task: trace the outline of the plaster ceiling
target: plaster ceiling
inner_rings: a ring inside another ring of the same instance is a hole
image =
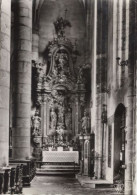
[[[57,17],[61,16],[64,17],[64,11],[67,7],[68,12],[67,13],[67,18],[71,23],[72,27],[66,29],[66,37],[69,38],[74,44],[75,39],[77,39],[78,47],[79,50],[82,55],[79,59],[78,61],[82,60],[83,58],[85,47],[85,37],[86,27],[85,29],[86,23],[85,10],[83,4],[81,4],[81,1],[77,0],[44,0],[44,1],[40,10],[39,21],[39,34],[40,38],[39,43],[39,52],[42,53],[43,53],[49,41],[51,41],[55,35],[55,32],[53,22],[56,21]]]

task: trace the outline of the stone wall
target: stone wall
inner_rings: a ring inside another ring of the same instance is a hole
[[[118,1],[108,1],[108,16],[104,15],[104,19],[103,16],[103,10],[105,13],[105,1],[98,1],[97,6],[92,1],[94,8],[94,24],[94,30],[90,31],[92,32],[91,36],[96,39],[96,43],[92,42],[91,52],[92,56],[92,97],[93,105],[91,110],[92,122],[92,127],[95,131],[95,154],[98,153],[101,157],[102,145],[102,135],[103,129],[101,122],[102,104],[107,104],[107,113],[108,121],[109,125],[114,125],[114,118],[111,116],[114,116],[117,106],[121,103],[127,108],[126,117],[126,123],[127,131],[125,128],[126,134],[126,154],[125,163],[127,167],[125,171],[125,189],[126,193],[131,194],[133,188],[132,184],[131,171],[133,171],[132,162],[133,164],[133,153],[130,151],[134,149],[132,144],[133,140],[133,135],[135,127],[134,124],[135,111],[134,96],[135,93],[134,88],[135,84],[134,80],[135,76],[135,53],[136,49],[134,34],[134,25],[135,17],[133,17],[135,6],[130,7],[129,1],[124,2],[118,6]],[[103,173],[106,178],[107,173],[106,171],[102,172],[103,167],[99,167],[100,162],[96,163],[95,161],[95,174],[99,179],[102,173]],[[120,59],[125,61],[125,60],[129,59],[128,66],[119,66],[116,58],[118,57],[122,58]],[[104,25],[103,19],[106,21],[106,16],[108,19],[108,31],[106,30],[107,26]],[[103,35],[106,31],[106,41]],[[108,50],[105,45],[107,41],[108,45]],[[105,130],[107,132],[108,124]],[[104,157],[108,158],[107,157],[107,152]],[[103,92],[105,86],[105,94]],[[105,163],[104,167],[108,165]],[[107,78],[104,76],[107,75]],[[133,3],[131,0],[131,4]]]

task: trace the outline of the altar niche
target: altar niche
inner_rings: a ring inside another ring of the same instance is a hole
[[[75,149],[79,149],[78,148],[77,138],[80,133],[90,133],[89,125],[82,127],[82,124],[85,124],[83,119],[87,118],[89,120],[87,115],[88,111],[87,107],[87,94],[91,92],[87,92],[86,81],[90,83],[89,80],[87,81],[87,72],[89,72],[90,66],[89,64],[80,65],[79,69],[76,69],[75,65],[76,65],[77,58],[80,54],[77,50],[76,42],[73,44],[65,35],[65,28],[71,26],[70,22],[60,16],[55,23],[54,21],[55,32],[56,30],[56,36],[53,40],[49,42],[43,55],[43,59],[44,63],[42,64],[38,62],[33,62],[33,73],[32,77],[33,89],[33,95],[32,99],[33,103],[33,108],[39,111],[39,117],[41,117],[41,126],[40,124],[42,139],[42,143],[43,149],[48,150],[49,147],[52,147],[52,150],[56,150],[57,147],[61,146],[68,150],[72,145]],[[86,116],[83,114],[86,109]],[[86,132],[81,132],[84,130]]]

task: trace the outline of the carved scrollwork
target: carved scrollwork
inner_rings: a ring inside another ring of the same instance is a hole
[[[44,75],[46,71],[47,67],[47,65],[39,62],[37,62],[33,60],[32,62],[32,66],[35,72],[34,73],[35,75],[33,76],[40,78],[38,79],[43,78]]]
[[[77,50],[77,45],[75,41],[74,46],[71,41],[64,36],[65,32],[65,28],[71,24],[67,20],[62,18],[58,18],[54,24],[57,36],[56,38],[49,42],[44,53],[43,60],[44,64],[37,62],[33,61],[32,68],[32,80],[33,84],[32,91],[33,106],[39,109],[39,108],[43,106],[42,102],[44,102],[43,113],[43,125],[41,125],[41,118],[37,112],[32,118],[32,139],[36,147],[40,144],[41,136],[41,127],[43,127],[42,132],[46,133],[49,139],[52,138],[53,144],[62,143],[66,142],[71,140],[72,135],[80,131],[74,128],[78,128],[80,119],[82,124],[82,131],[86,133],[88,132],[88,116],[85,114],[81,120],[81,114],[85,106],[85,95],[86,91],[85,86],[85,65],[82,65],[76,75],[74,67],[74,63],[76,62],[77,58],[80,54]],[[75,119],[75,112],[77,113],[77,117]]]
[[[85,92],[84,94],[80,94],[79,99],[81,108],[82,107],[86,106],[85,105]]]

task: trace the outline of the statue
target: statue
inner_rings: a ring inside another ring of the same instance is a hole
[[[67,130],[71,130],[72,128],[72,113],[71,108],[68,108],[68,111],[65,116],[65,122]]]
[[[88,130],[89,132],[90,123],[90,119],[87,115],[86,111],[85,110],[84,115],[81,120],[82,125],[82,129],[83,133],[89,134],[87,133],[89,133]]]
[[[59,106],[58,119],[58,123],[61,124],[64,128],[64,123],[65,111],[63,106]]]
[[[58,136],[58,141],[63,141],[64,137],[64,130],[62,126],[58,126],[57,132]]]
[[[56,76],[57,74],[59,78],[60,77],[65,76],[68,71],[68,65],[67,67],[68,61],[68,54],[63,51],[59,51],[62,53],[57,53],[55,57],[56,63],[55,67],[53,71],[54,71],[54,75],[56,72]]]
[[[51,115],[51,129],[54,130],[56,129],[57,120],[57,116],[55,111],[53,107],[51,110],[50,117]]]
[[[57,21],[54,22],[55,30],[58,37],[63,37],[65,33],[65,28],[67,27],[71,27],[71,23],[67,20],[62,18],[63,17],[58,17]]]
[[[33,130],[32,135],[37,136],[41,134],[40,125],[41,121],[41,117],[39,117],[39,113],[36,109],[34,116],[33,115],[31,119],[32,121],[32,128]]]

